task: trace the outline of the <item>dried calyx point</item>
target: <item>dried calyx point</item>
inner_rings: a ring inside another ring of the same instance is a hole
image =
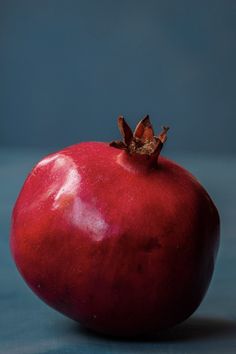
[[[154,135],[154,131],[148,115],[140,121],[136,127],[134,134],[131,129],[125,120],[123,116],[118,117],[118,126],[121,133],[123,137],[123,141],[114,141],[110,143],[110,146],[124,150],[131,155],[135,154],[151,156],[158,156],[164,144],[167,139],[167,132],[169,129],[169,127],[162,127],[163,129],[159,135],[157,136]]]

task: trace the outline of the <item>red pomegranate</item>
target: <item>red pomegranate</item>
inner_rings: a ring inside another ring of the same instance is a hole
[[[50,306],[87,327],[102,333],[123,336],[130,336],[159,331],[175,325],[189,317],[199,305],[208,287],[213,271],[219,240],[219,216],[216,208],[206,191],[190,173],[175,163],[159,155],[167,136],[168,128],[164,128],[160,135],[156,138],[147,115],[137,126],[134,135],[122,116],[117,120],[124,140],[112,143],[90,142],[74,145],[46,157],[34,167],[24,184],[13,211],[11,238],[11,250],[18,269],[31,289]]]

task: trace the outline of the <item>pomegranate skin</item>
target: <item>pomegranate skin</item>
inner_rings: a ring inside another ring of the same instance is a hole
[[[163,157],[159,157],[157,166],[152,166],[146,158],[141,161],[105,143],[90,142],[74,145],[44,158],[33,169],[26,180],[15,205],[12,218],[11,238],[10,242],[12,254],[19,271],[32,290],[50,306],[87,327],[98,332],[119,336],[133,336],[162,330],[175,325],[189,317],[199,305],[207,289],[212,276],[219,240],[219,216],[216,208],[206,191],[190,173],[175,163]]]

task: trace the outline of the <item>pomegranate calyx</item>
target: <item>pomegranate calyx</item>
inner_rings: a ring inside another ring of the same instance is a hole
[[[123,136],[123,141],[111,141],[110,146],[120,149],[125,150],[128,154],[132,155],[136,154],[140,155],[155,156],[159,155],[164,143],[167,139],[167,132],[170,128],[166,126],[162,127],[161,133],[157,136],[154,135],[154,131],[148,115],[146,115],[137,125],[133,133],[131,129],[125,120],[123,116],[118,116],[118,126],[122,136]]]

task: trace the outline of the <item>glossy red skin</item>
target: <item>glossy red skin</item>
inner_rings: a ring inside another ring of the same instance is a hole
[[[208,287],[212,274],[219,241],[219,218],[217,210],[209,196],[196,179],[180,166],[160,156],[157,167],[151,167],[144,163],[136,163],[134,158],[128,158],[127,153],[112,147],[105,143],[82,143],[70,147],[47,157],[37,164],[28,177],[22,189],[15,206],[12,219],[11,250],[17,266],[24,279],[35,293],[53,308],[74,319],[89,328],[107,334],[128,336],[158,331],[174,325],[189,317],[199,305]]]

